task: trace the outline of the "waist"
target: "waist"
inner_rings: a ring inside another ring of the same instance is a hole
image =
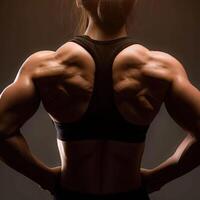
[[[63,191],[74,191],[82,193],[101,195],[108,194],[124,192],[131,190],[136,190],[142,186],[141,176],[139,171],[135,172],[132,171],[131,173],[124,173],[122,172],[110,175],[103,174],[96,176],[94,174],[90,173],[74,174],[70,174],[62,173],[60,180],[57,184],[57,188],[61,189]]]
[[[68,162],[63,159],[62,162],[63,166],[62,167],[62,171],[60,179],[60,184],[62,189],[65,190],[71,189],[70,190],[80,191],[86,193],[96,193],[96,194],[117,192],[126,191],[129,189],[137,189],[141,184],[140,167],[141,161],[141,157],[140,153],[136,153],[131,156],[134,158],[130,158],[120,155],[116,151],[115,156],[108,156],[104,154],[103,159],[101,155],[97,155],[96,157],[89,158],[85,155],[85,159],[81,161],[81,159],[75,160],[75,154],[68,158]]]
[[[140,185],[140,169],[142,157],[144,151],[145,143],[127,143],[115,141],[95,141],[87,140],[81,141],[65,142],[58,140],[58,144],[60,156],[62,161],[62,171],[60,180],[61,188],[65,190],[66,189],[71,189],[73,190],[91,193],[107,193],[125,191],[132,188],[138,188]]]
[[[142,185],[136,189],[131,189],[120,192],[114,192],[102,194],[103,193],[98,194],[94,193],[81,192],[74,190],[66,189],[68,190],[62,190],[62,189],[58,187],[56,188],[54,196],[55,196],[55,199],[69,199],[90,200],[99,199],[104,200],[108,200],[113,199],[111,200],[131,199],[150,200],[148,193],[146,189],[145,185]]]

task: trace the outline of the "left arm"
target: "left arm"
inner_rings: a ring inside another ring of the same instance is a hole
[[[160,190],[163,186],[172,181],[188,173],[197,167],[200,166],[200,160],[198,156],[200,153],[200,142],[194,138],[191,134],[188,134],[183,140],[179,146],[178,144],[177,150],[167,159],[163,162],[161,163],[157,166],[151,169],[147,169],[141,168],[142,181],[145,186],[146,186],[148,193],[151,193]]]
[[[152,169],[147,170],[143,169],[141,171],[144,183],[147,185],[149,192],[152,192],[160,189],[161,187],[175,179],[182,176],[187,173],[188,173],[198,166],[200,165],[200,159],[198,155],[200,154],[200,91],[190,82],[186,73],[183,67],[177,60],[170,56],[162,55],[165,61],[166,67],[169,73],[170,86],[166,94],[166,97],[164,102],[167,110],[170,115],[174,120],[187,134],[187,135],[181,143],[173,154],[165,161],[156,167]]]

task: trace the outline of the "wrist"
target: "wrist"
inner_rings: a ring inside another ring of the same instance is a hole
[[[141,181],[143,186],[149,194],[153,192],[159,191],[164,185],[161,180],[157,175],[158,175],[156,170],[155,169],[157,168],[147,169],[143,169],[142,167],[141,172]]]
[[[171,157],[170,157],[165,161],[156,167],[148,170],[146,173],[147,173],[146,181],[149,183],[150,183],[156,187],[161,189],[163,186],[171,181],[176,177],[178,172],[177,169],[177,164],[176,160],[173,156]]]
[[[49,190],[49,187],[50,189],[53,183],[55,178],[54,179],[54,174],[52,172],[51,168],[47,167],[41,176],[40,176],[38,181],[37,181],[39,185],[39,187],[43,189],[44,190]]]
[[[46,178],[41,182],[40,187],[45,190],[48,190],[53,196],[59,184],[61,173],[61,167],[59,166],[57,167],[48,168],[46,175]]]

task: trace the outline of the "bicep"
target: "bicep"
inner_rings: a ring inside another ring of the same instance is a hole
[[[165,105],[168,112],[175,121],[184,129],[192,134],[194,134],[195,137],[200,138],[200,91],[194,86],[191,83],[185,76],[180,76],[175,77],[171,84],[171,86],[166,96],[165,101]]]
[[[18,74],[14,82],[12,83],[3,90],[0,96],[0,134],[1,134],[0,138],[8,137],[14,133],[16,131],[35,113],[39,106],[40,102],[40,97],[33,80],[32,79],[29,72],[27,70],[23,70],[18,73]]]

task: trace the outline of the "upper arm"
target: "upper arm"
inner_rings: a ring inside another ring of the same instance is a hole
[[[190,133],[197,138],[200,138],[200,91],[190,82],[182,65],[177,61],[173,58],[170,58],[168,64],[171,66],[168,68],[172,68],[170,78],[171,76],[171,80],[170,86],[165,99],[165,105],[168,112],[175,121],[185,130]]]
[[[19,70],[16,77],[14,81],[3,90],[0,96],[0,138],[6,138],[10,136],[18,130],[19,130],[22,125],[36,112],[39,106],[40,102],[40,96],[38,91],[34,82],[34,71],[35,67],[38,63],[40,57],[39,52],[31,56],[27,59]]]

